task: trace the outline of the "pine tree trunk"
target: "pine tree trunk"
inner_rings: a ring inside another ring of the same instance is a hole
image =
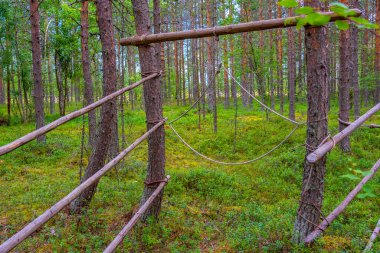
[[[375,49],[375,79],[376,77],[375,86],[375,102],[376,104],[380,102],[380,29],[376,29]],[[376,8],[376,24],[380,25],[380,1],[377,1]]]
[[[367,46],[369,42],[369,34],[368,29],[365,29],[364,32],[363,36],[362,45],[361,69],[361,80],[367,75],[368,67],[368,51]],[[362,95],[364,103],[364,106],[368,106],[369,100],[369,91],[367,82],[365,81],[360,81],[362,82],[360,84],[363,90],[363,94]],[[364,18],[368,19],[369,4],[368,1],[365,1],[365,5],[364,10],[365,16]]]
[[[5,91],[3,83],[3,69],[0,65],[0,104],[5,104]]]
[[[110,0],[98,0],[96,3],[99,30],[102,47],[103,71],[103,95],[105,96],[116,91],[116,87],[117,79],[115,69],[116,71],[116,55],[114,43],[114,37],[112,17],[112,6]],[[86,180],[93,175],[104,166],[111,140],[112,128],[112,123],[117,116],[115,114],[116,100],[112,100],[101,107],[101,117],[98,132],[97,130],[96,142],[83,178],[82,177],[82,182]],[[71,205],[71,212],[78,213],[87,208],[97,188],[97,184],[94,184],[85,190]]]
[[[339,88],[339,117],[342,121],[349,122],[350,106],[350,87],[352,80],[352,56],[350,44],[351,42],[350,29],[345,31],[340,31],[340,36],[339,40],[340,48],[340,65]],[[348,136],[340,142],[340,146],[343,152],[348,152],[351,150],[350,145],[350,140]],[[347,126],[339,122],[339,131],[344,130]],[[342,3],[347,4],[347,0],[341,0]]]
[[[82,63],[84,83],[85,84],[84,91],[84,97],[87,105],[94,103],[93,88],[93,84],[91,76],[91,71],[90,58],[88,44],[88,39],[89,35],[88,28],[89,24],[88,23],[88,4],[89,4],[88,0],[82,0],[81,19],[81,37],[82,59]],[[89,141],[89,145],[92,147],[94,146],[96,135],[96,117],[95,110],[88,112]]]
[[[283,68],[282,63],[283,59],[282,30],[283,29],[278,29],[277,42],[277,63],[278,83],[278,92],[280,99],[280,112],[283,113],[284,111],[284,97],[283,78]],[[278,4],[277,15],[278,18],[282,18],[282,7]]]
[[[149,184],[149,182],[156,182],[165,179],[165,138],[164,127],[162,126],[151,134],[148,140],[148,164],[146,180],[147,183],[140,203],[142,205],[150,196],[157,187],[158,183]],[[146,113],[147,125],[148,130],[156,124],[163,119],[162,102],[160,92],[160,77],[147,81],[144,85],[144,97]],[[150,34],[149,27],[150,27],[149,10],[147,0],[132,0],[134,12],[136,30],[138,35],[146,34]],[[155,53],[154,47],[148,46],[138,46],[139,52],[141,68],[142,73],[158,72],[155,62],[158,60],[154,57],[159,55]],[[163,192],[162,191],[143,216],[142,220],[146,220],[150,216],[157,217],[160,211]]]
[[[296,69],[295,55],[294,44],[294,29],[292,28],[288,28],[288,81],[289,103],[289,118],[293,120],[295,119],[295,89]],[[293,9],[289,9],[288,15],[290,16],[290,17],[294,15]]]
[[[305,30],[305,43],[307,76],[307,94],[308,106],[307,119],[308,123],[307,128],[307,137],[306,142],[309,147],[316,147],[327,137],[327,116],[328,110],[327,106],[328,98],[328,88],[327,49],[325,45],[327,30],[325,27],[307,27]],[[326,157],[313,164],[308,163],[305,158],[301,198],[294,229],[293,241],[300,244],[308,234],[314,230],[316,226],[320,221],[320,210],[322,209],[324,185],[324,179],[326,167]],[[321,6],[320,1],[316,0],[306,0],[304,4],[317,8]],[[312,150],[308,148],[306,150],[306,157]]]
[[[360,116],[360,98],[359,81],[358,58],[358,29],[355,25],[351,24],[350,27],[351,42],[352,66],[352,81],[354,109],[354,115],[355,119],[359,118]],[[360,8],[358,0],[351,0],[350,3],[350,7],[353,8]]]
[[[35,107],[36,129],[43,127],[45,123],[44,108],[44,96],[43,91],[41,61],[42,54],[40,44],[40,18],[38,8],[40,3],[36,0],[30,0],[30,12],[31,34],[32,47],[33,69],[34,93],[33,92]],[[42,135],[37,138],[37,142],[42,143],[46,142],[46,136]]]

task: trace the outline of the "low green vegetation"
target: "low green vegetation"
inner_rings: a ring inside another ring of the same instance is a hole
[[[356,198],[348,207],[341,216],[336,219],[312,248],[292,245],[291,237],[300,195],[305,152],[304,143],[306,127],[301,126],[288,141],[271,155],[251,164],[239,166],[224,166],[211,163],[196,156],[180,142],[166,125],[166,170],[172,179],[166,187],[162,211],[158,222],[150,221],[146,224],[139,223],[124,241],[119,250],[129,252],[359,252],[363,250],[379,217],[380,193],[380,179],[378,175],[369,183],[361,198]],[[82,117],[60,127],[47,135],[47,144],[39,147],[34,141],[0,158],[0,241],[4,241],[78,185],[81,160],[81,139]],[[147,158],[147,145],[145,141],[121,163],[101,180],[90,210],[81,217],[69,216],[67,209],[61,212],[17,248],[17,252],[101,252],[128,221],[138,206],[143,187]],[[225,161],[242,161],[251,159],[265,153],[280,142],[294,128],[290,123],[272,114],[268,117],[255,103],[254,109],[238,108],[236,145],[234,149],[234,109],[224,109],[221,104],[218,109],[218,134],[212,132],[212,114],[201,121],[201,130],[197,126],[198,117],[195,109],[174,124],[179,133],[195,148],[208,156]],[[325,216],[336,207],[379,158],[380,150],[380,135],[377,129],[361,128],[352,135],[352,154],[343,154],[337,147],[328,156],[324,206],[322,211]],[[125,112],[126,136],[126,146],[142,134],[145,130],[145,113],[141,110],[129,111]],[[4,145],[34,129],[34,123],[20,124],[14,119],[11,126],[0,126],[0,145]],[[165,116],[172,119],[178,116],[188,107],[165,106]],[[332,135],[337,132],[337,106],[331,108],[329,129]],[[297,121],[306,121],[306,104],[297,103]],[[371,123],[380,123],[380,115],[371,118]],[[380,242],[376,241],[373,252],[380,252]],[[89,154],[85,149],[83,163],[84,168]],[[48,118],[50,122],[60,116],[54,115]],[[5,108],[0,108],[1,115],[5,115]]]

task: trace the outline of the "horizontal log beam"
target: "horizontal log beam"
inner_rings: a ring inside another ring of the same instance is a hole
[[[160,192],[161,192],[168,182],[170,178],[169,174],[164,181],[160,183],[158,187],[156,189],[152,194],[129,221],[116,237],[114,239],[107,247],[103,252],[104,253],[111,253],[115,251],[118,246],[122,243],[125,237],[128,233],[134,226],[140,218],[146,211],[153,202]]]
[[[158,123],[134,142],[111,161],[108,163],[101,169],[92,176],[82,183],[66,196],[49,209],[10,238],[1,245],[0,246],[0,253],[7,253],[23,241],[34,232],[43,225],[61,210],[68,205],[82,193],[86,189],[90,186],[99,181],[102,176],[108,171],[116,165],[129,153],[135,148],[153,132],[163,125],[166,120],[166,118]]]
[[[348,205],[355,197],[361,190],[366,183],[373,177],[379,168],[380,166],[380,159],[379,159],[372,168],[369,175],[365,176],[361,181],[348,195],[339,206],[335,208],[333,212],[332,212],[321,222],[317,228],[306,237],[305,241],[306,245],[311,243],[329,226]]]
[[[307,158],[308,162],[313,163],[317,162],[320,159],[324,156],[339,143],[343,139],[348,136],[355,130],[359,127],[367,120],[377,112],[380,110],[380,103],[376,105],[368,111],[363,115],[353,122],[343,130],[327,141],[318,148],[313,152],[308,155]]]
[[[40,136],[45,134],[51,131],[61,125],[67,122],[91,111],[117,97],[124,93],[137,87],[143,83],[160,75],[159,73],[154,73],[150,75],[131,85],[123,88],[115,92],[110,94],[95,102],[79,110],[73,112],[56,120],[41,128],[35,130],[35,131],[31,132],[24,136],[8,144],[0,147],[0,156],[10,152],[15,149],[35,139]]]
[[[302,18],[302,16],[294,16],[296,17],[283,18],[257,21],[237,24],[233,24],[225,26],[217,26],[210,28],[197,29],[174,32],[153,34],[139,36],[135,36],[127,38],[123,38],[119,41],[120,45],[125,46],[136,46],[162,42],[169,41],[200,38],[247,32],[268,30],[269,29],[282,28],[296,26],[298,18]],[[332,12],[322,12],[322,14],[327,15],[331,17],[331,21],[347,19]],[[355,16],[359,16],[363,13],[358,9],[352,9],[353,12],[355,12]]]

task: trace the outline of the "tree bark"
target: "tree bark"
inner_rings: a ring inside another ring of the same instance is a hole
[[[340,36],[339,40],[340,48],[340,67],[339,74],[340,72],[339,81],[339,118],[344,121],[349,122],[350,104],[350,87],[352,80],[352,55],[350,45],[351,36],[350,35],[350,30],[345,31],[340,31]],[[350,152],[351,148],[350,145],[350,141],[349,137],[348,137],[341,141],[340,146],[343,152]],[[339,127],[339,131],[342,131],[346,126],[340,122]],[[347,4],[348,0],[341,0],[342,3]]]
[[[3,83],[3,69],[0,65],[0,104],[5,104],[5,91]]]
[[[296,91],[295,90],[296,68],[295,56],[294,41],[295,34],[293,28],[288,28],[288,81],[289,103],[289,118],[293,120],[295,120],[295,95]],[[289,16],[293,16],[293,10],[289,8],[288,14]]]
[[[278,94],[280,98],[280,112],[283,113],[284,109],[284,101],[283,74],[283,68],[282,63],[283,59],[282,30],[283,29],[278,29],[277,34],[278,32],[277,39],[277,63],[278,83]],[[277,15],[278,18],[282,18],[282,7],[278,4]]]
[[[150,135],[148,143],[148,161],[146,183],[141,201],[141,205],[146,202],[146,201],[158,186],[160,181],[165,180],[165,138],[164,127],[162,126]],[[160,83],[160,79],[159,77],[146,82],[144,86],[144,96],[147,124],[147,129],[152,128],[155,124],[163,119],[162,105]],[[134,11],[136,31],[138,35],[146,34],[150,34],[150,24],[148,3],[147,0],[132,0],[133,9]],[[155,57],[160,55],[155,53],[154,47],[148,46],[138,46],[142,75],[159,71],[156,66],[157,59]],[[143,215],[142,219],[145,220],[150,216],[157,217],[160,211],[163,192],[161,192],[154,202]]]
[[[352,70],[352,83],[353,93],[354,115],[355,119],[359,118],[360,116],[360,93],[359,84],[358,55],[358,29],[355,25],[351,24],[350,29],[351,40],[352,67],[351,72]],[[350,6],[359,8],[359,1],[357,0],[350,0]]]
[[[45,123],[44,106],[44,94],[42,80],[42,71],[41,62],[42,54],[40,44],[40,18],[38,8],[40,3],[36,0],[30,0],[30,11],[31,33],[32,52],[33,64],[33,74],[34,90],[33,92],[35,107],[36,129],[43,127]],[[38,143],[46,143],[46,135],[41,136],[36,139]]]
[[[114,43],[114,37],[112,17],[112,5],[110,0],[98,0],[96,3],[98,22],[102,47],[103,71],[103,92],[104,96],[116,91],[117,76],[116,75],[116,55]],[[115,115],[116,99],[115,99],[102,106],[101,114],[101,118],[94,148],[84,175],[82,182],[89,178],[102,168],[106,159],[111,140],[112,126],[110,123],[114,121],[117,115]],[[87,208],[97,188],[97,182],[95,184],[86,189],[71,205],[71,212],[78,213]]]
[[[316,147],[326,138],[327,134],[328,92],[327,48],[325,46],[326,34],[327,32],[325,27],[307,27],[305,30],[305,43],[307,76],[307,97],[308,103],[307,122],[307,137],[306,139],[307,147]],[[326,159],[325,157],[316,163],[311,164],[305,158],[301,197],[294,229],[293,241],[300,244],[308,234],[314,230],[320,219],[320,211],[322,207],[324,186],[324,179],[326,167]],[[316,0],[307,0],[304,4],[317,8],[321,7],[320,1]],[[307,148],[305,153],[309,154],[312,150]]]
[[[375,79],[376,77],[375,86],[375,103],[379,103],[380,101],[380,29],[376,29],[375,49]],[[380,24],[380,1],[376,1],[376,22],[379,26]]]
[[[85,85],[84,90],[84,97],[87,105],[94,103],[93,88],[93,84],[91,74],[90,56],[89,53],[88,42],[89,34],[88,29],[89,25],[88,20],[88,8],[89,0],[82,0],[81,19],[81,38],[82,60],[83,76]],[[96,116],[95,111],[90,111],[88,114],[89,139],[89,144],[92,148],[94,146],[96,135]]]

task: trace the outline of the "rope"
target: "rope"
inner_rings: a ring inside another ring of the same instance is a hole
[[[224,70],[241,88],[244,91],[257,102],[268,110],[282,118],[296,125],[304,125],[307,123],[303,122],[298,122],[289,118],[288,118],[285,116],[272,109],[258,99],[254,96],[247,90],[241,85],[241,83],[236,80],[234,76],[232,76],[228,70],[223,66]]]
[[[218,164],[227,165],[242,165],[252,163],[257,161],[267,156],[272,153],[285,143],[294,133],[299,127],[298,123],[294,128],[280,143],[270,150],[264,154],[251,160],[240,162],[225,162],[214,159],[206,156],[198,151],[185,141],[179,134],[172,125],[170,122],[168,125],[180,140],[191,150],[197,155],[205,159]]]

